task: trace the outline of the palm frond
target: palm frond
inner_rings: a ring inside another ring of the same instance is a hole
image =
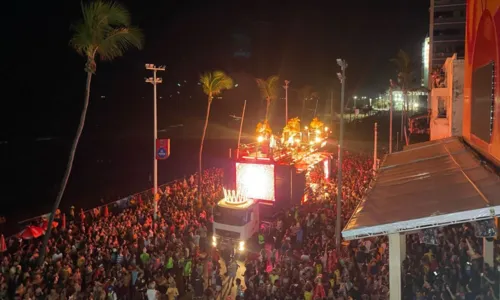
[[[410,79],[413,73],[413,67],[411,59],[409,55],[404,51],[400,49],[397,54],[398,55],[394,58],[390,59],[390,63],[391,62],[396,65],[398,74],[398,80],[400,84],[407,87],[410,81]]]
[[[76,52],[93,60],[97,54],[104,60],[110,60],[123,55],[128,48],[136,48],[141,49],[143,42],[143,36],[141,32],[138,28],[130,26],[130,14],[126,8],[117,2],[97,0],[89,3],[82,4],[82,19],[72,26],[73,36],[70,41],[70,46],[74,48]]]
[[[279,87],[279,77],[275,75],[271,76],[266,80],[268,89],[268,93],[271,99],[273,100],[277,99],[278,95]]]
[[[265,80],[258,78],[257,77],[256,82],[260,93],[262,98],[268,98],[269,96],[267,86],[267,84]]]
[[[262,98],[273,100],[277,99],[279,87],[279,77],[275,75],[274,75],[272,76],[271,76],[265,80],[258,78],[256,79],[257,85],[258,87]]]
[[[117,28],[110,31],[97,49],[97,52],[102,60],[111,60],[117,57],[123,56],[126,51],[130,48],[142,49],[143,40],[143,36],[141,31],[137,28],[133,27],[123,27],[121,28]]]
[[[219,70],[211,72],[207,72],[201,75],[199,81],[202,86],[204,93],[210,96],[214,96],[219,95],[222,91],[230,89],[234,87],[233,79],[224,72]]]

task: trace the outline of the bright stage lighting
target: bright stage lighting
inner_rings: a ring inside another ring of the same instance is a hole
[[[236,164],[236,177],[237,191],[246,198],[251,199],[270,201],[275,201],[275,194],[274,165],[270,164],[237,163]]]

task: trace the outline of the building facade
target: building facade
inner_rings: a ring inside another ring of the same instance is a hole
[[[465,39],[466,17],[466,0],[431,0],[430,15],[429,42],[429,70],[433,70],[442,66],[445,62],[447,58],[451,57],[456,53],[458,59],[463,59],[465,55]],[[431,76],[428,77],[428,84],[430,87]]]
[[[443,72],[440,78],[435,78],[434,88],[431,91],[430,100],[430,139],[433,140],[441,139],[453,136],[462,136],[463,112],[464,68],[464,59],[457,59],[457,54],[447,58],[442,68]]]
[[[464,105],[463,124],[464,138],[473,146],[500,165],[500,92],[498,88],[500,81],[498,76],[500,57],[500,0],[467,0],[467,24],[466,47],[464,82]]]

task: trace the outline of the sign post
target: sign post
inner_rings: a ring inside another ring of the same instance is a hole
[[[156,142],[156,159],[158,160],[162,160],[167,159],[170,155],[170,139],[157,139]]]

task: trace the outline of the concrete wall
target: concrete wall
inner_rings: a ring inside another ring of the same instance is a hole
[[[453,75],[452,82],[453,80],[452,90],[453,88],[452,95],[451,125],[450,128],[451,132],[451,136],[462,136],[463,121],[464,89],[464,60],[453,60]]]
[[[447,59],[443,67],[446,75],[445,82],[445,87],[439,88],[433,88],[431,91],[431,102],[430,139],[433,140],[462,135],[463,109],[463,93],[464,64],[464,60],[457,60],[455,55]],[[447,111],[443,113],[443,108]]]

